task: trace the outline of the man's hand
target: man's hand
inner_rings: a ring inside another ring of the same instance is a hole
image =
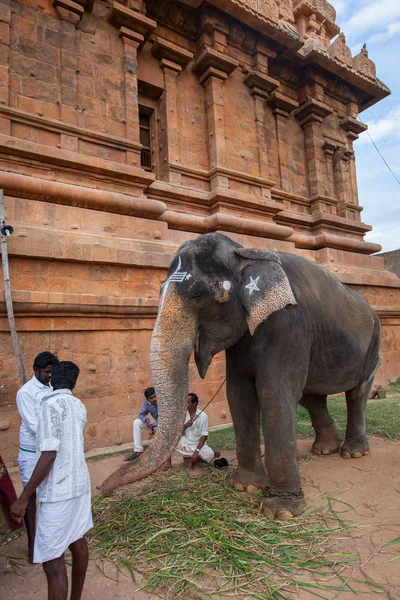
[[[190,468],[193,468],[198,461],[199,459],[199,451],[196,449],[192,456],[190,460]]]
[[[184,432],[193,425],[193,420],[191,419],[185,423],[183,428],[183,432]]]
[[[155,434],[155,430],[154,426],[150,424],[150,435],[154,435]]]
[[[12,505],[10,509],[11,516],[13,520],[17,522],[21,522],[25,514],[28,502],[23,500],[19,497]]]
[[[151,429],[151,424],[149,419],[148,416],[145,420],[145,424],[148,429]]]

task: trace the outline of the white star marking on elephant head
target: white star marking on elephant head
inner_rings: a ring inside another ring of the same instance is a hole
[[[250,295],[255,291],[260,291],[260,289],[257,285],[259,281],[260,277],[260,276],[254,279],[250,275],[250,282],[244,287],[247,288],[249,291],[249,295]]]

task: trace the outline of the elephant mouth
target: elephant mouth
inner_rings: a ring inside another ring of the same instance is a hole
[[[204,379],[210,365],[212,361],[213,355],[216,353],[212,351],[210,340],[206,334],[204,327],[200,325],[197,332],[195,348],[194,355],[195,361],[200,377]]]

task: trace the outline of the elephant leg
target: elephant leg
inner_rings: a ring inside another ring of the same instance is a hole
[[[335,424],[328,411],[327,404],[327,396],[309,393],[302,396],[300,404],[306,408],[310,415],[312,425],[315,431],[315,439],[312,448],[313,453],[319,455],[327,455],[335,453],[339,451],[341,442],[337,432]]]
[[[371,381],[364,382],[353,389],[346,392],[347,416],[347,425],[345,439],[341,449],[341,454],[343,458],[359,458],[369,453],[369,446],[366,434],[366,423],[365,419],[366,407],[369,393],[374,379],[369,380]]]
[[[300,485],[300,479],[297,460],[296,437],[296,412],[297,402],[300,392],[287,389],[286,385],[282,382],[263,389],[258,389],[259,400],[262,407],[262,411],[265,447],[265,463],[269,478],[269,484],[264,490],[263,509],[267,515],[282,520],[287,520],[302,513],[305,507],[304,495]]]
[[[232,475],[230,483],[236,489],[254,492],[268,484],[268,478],[261,459],[260,438],[260,410],[254,381],[241,365],[233,351],[226,351],[227,396],[232,417],[236,436],[238,466]]]

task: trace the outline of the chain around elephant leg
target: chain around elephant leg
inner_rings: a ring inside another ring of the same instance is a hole
[[[304,498],[304,494],[302,489],[292,492],[272,488],[269,486],[263,487],[263,509],[266,515],[272,518],[284,521],[288,520],[299,515],[304,511],[306,504]]]

